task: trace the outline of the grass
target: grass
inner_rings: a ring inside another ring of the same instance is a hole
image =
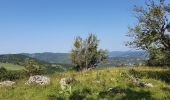
[[[18,80],[14,86],[10,87],[0,87],[0,100],[169,100],[170,98],[170,84],[169,82],[165,80],[169,80],[168,78],[166,79],[160,77],[160,78],[156,75],[163,75],[159,73],[160,71],[160,73],[169,71],[170,74],[170,69],[156,68],[143,67],[129,68],[122,67],[120,68],[102,68],[84,72],[78,72],[72,71],[60,73],[56,73],[49,76],[51,80],[51,84],[46,86],[42,86],[36,85],[28,86],[24,84],[26,80],[27,79],[19,80]],[[126,72],[136,77],[140,77],[141,81],[153,83],[154,87],[152,88],[147,88],[134,86],[132,85],[130,80],[124,75],[122,74]],[[73,77],[77,80],[69,86],[69,91],[68,89],[64,90],[61,89],[59,82],[61,78],[65,78],[66,77]],[[111,87],[115,87],[121,91],[122,92],[116,93],[111,93],[107,92],[109,88],[113,88]],[[156,77],[151,76],[151,78],[147,72],[152,73],[155,74],[155,76]],[[154,73],[157,72],[158,74]]]
[[[0,67],[3,67],[7,69],[8,70],[23,70],[25,68],[22,66],[8,63],[0,63]]]

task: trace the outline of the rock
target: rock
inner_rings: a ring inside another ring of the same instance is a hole
[[[36,76],[31,76],[27,82],[24,84],[30,85],[34,83],[41,85],[46,85],[50,84],[50,79],[48,77],[39,75],[34,75]]]
[[[96,83],[100,84],[101,82],[100,81],[96,81]]]
[[[147,83],[146,82],[145,87],[154,87],[152,83]]]
[[[15,82],[11,81],[2,81],[4,82],[0,82],[0,86],[11,86],[15,84]]]
[[[62,78],[59,83],[60,83],[62,89],[68,88],[66,87],[77,80],[74,79],[74,78]]]
[[[110,93],[116,93],[114,94],[119,93],[125,92],[125,89],[117,88],[119,87],[115,87],[113,88],[109,88],[108,91]]]
[[[133,84],[136,86],[143,87],[154,87],[152,83],[139,82]]]
[[[63,85],[68,85],[76,81],[74,78],[63,78],[60,80],[60,84]]]
[[[62,78],[60,81],[60,85],[66,85],[66,78]]]
[[[60,83],[60,85],[63,91],[67,86],[66,81],[66,78],[62,78],[59,83]]]
[[[136,86],[141,87],[145,87],[145,83],[141,82],[133,82],[133,85]]]

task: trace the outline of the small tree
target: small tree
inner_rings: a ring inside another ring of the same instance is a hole
[[[30,59],[26,59],[25,62],[25,64],[26,72],[30,75],[40,74],[42,69],[40,65],[34,60]]]
[[[74,44],[74,47],[71,52],[71,59],[73,64],[75,64],[75,68],[78,70],[88,69],[91,68],[95,68],[98,64],[103,62],[106,61],[106,60],[108,56],[106,50],[98,49],[99,40],[98,40],[96,35],[92,34],[89,34],[88,38],[84,40],[80,37],[76,37]]]

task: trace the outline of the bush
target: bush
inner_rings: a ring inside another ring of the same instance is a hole
[[[170,83],[170,70],[153,71],[149,70],[143,71],[139,71],[132,69],[128,71],[130,72],[129,73],[135,77],[138,78],[144,78],[142,77],[152,78],[163,81],[167,83]]]
[[[11,80],[16,80],[21,79],[26,77],[27,75],[25,71],[9,71],[2,67],[0,69],[0,81],[10,80],[13,81]]]
[[[34,60],[30,59],[26,59],[25,61],[25,65],[24,65],[26,70],[25,70],[27,74],[32,75],[38,75],[36,74],[40,75],[38,74],[44,74],[45,72],[45,70],[46,68],[39,64]]]

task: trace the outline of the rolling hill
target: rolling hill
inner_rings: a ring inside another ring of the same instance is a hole
[[[63,70],[63,68],[65,69],[70,68],[71,65],[72,67],[71,62],[69,57],[69,53],[56,53],[46,52],[44,53],[35,53],[31,54],[27,53],[17,54],[8,54],[0,55],[0,66],[8,67],[8,65],[11,66],[13,65],[13,68],[11,69],[15,69],[18,65],[23,66],[25,62],[26,59],[32,59],[39,63],[41,65],[46,64],[52,68],[48,69],[50,70],[50,72],[55,69],[57,70],[59,69]],[[106,64],[100,66],[116,66],[129,65],[127,66],[138,65],[143,64],[146,59],[146,55],[145,52],[139,51],[112,51],[114,52],[109,52],[109,62]],[[5,66],[6,64],[7,66]],[[59,68],[58,66],[59,64]]]
[[[56,53],[47,52],[43,53],[32,53],[34,54],[25,53],[21,54],[23,55],[38,59],[38,60],[45,61],[51,63],[67,64],[71,64],[71,62],[69,57],[69,53]]]
[[[25,55],[19,54],[3,54],[5,55],[0,55],[0,62],[3,63],[9,63],[17,65],[24,65],[26,59],[31,59],[35,61],[39,64],[47,64],[47,62],[38,60],[38,59],[30,57]]]
[[[135,64],[143,63],[143,60],[147,59],[147,54],[145,52],[141,51],[113,51],[108,53],[109,57],[109,64],[106,65],[116,66],[119,65],[124,65],[122,64],[126,65]],[[64,64],[71,64],[70,58],[69,57],[69,53],[55,53],[48,52],[44,53],[35,53],[31,54],[27,53],[22,54],[30,57],[35,58],[39,60],[44,61],[51,63]]]
[[[139,58],[146,59],[148,55],[145,51],[111,51],[113,52],[109,52],[109,57],[120,57],[133,58]]]
[[[8,70],[21,70],[26,68],[24,68],[25,64],[25,60],[28,59],[34,60],[38,65],[45,68],[46,69],[45,73],[50,74],[48,73],[60,72],[68,70],[73,67],[72,66],[71,64],[63,64],[59,63],[61,64],[58,63],[52,64],[44,60],[40,59],[41,60],[32,57],[35,57],[33,56],[28,56],[25,54],[3,54],[5,55],[0,55],[0,67],[3,67],[7,69]],[[38,56],[39,59],[39,57],[42,58],[47,56],[40,56],[42,55]],[[58,57],[61,57],[62,53],[61,55]],[[52,56],[51,54],[50,56]]]

